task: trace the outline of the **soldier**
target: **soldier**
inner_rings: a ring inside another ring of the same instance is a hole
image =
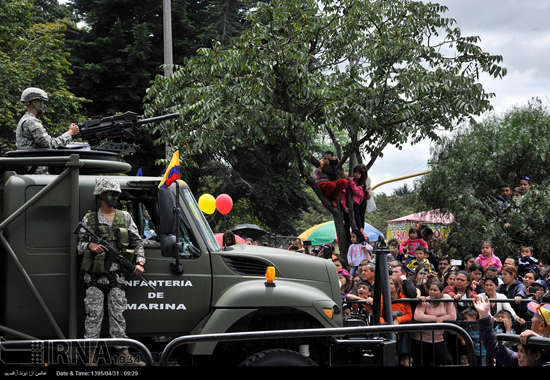
[[[98,339],[100,335],[104,311],[104,301],[106,297],[109,317],[109,331],[112,338],[128,338],[125,332],[126,324],[123,313],[126,308],[127,302],[125,295],[126,282],[125,275],[129,275],[128,271],[116,261],[112,261],[106,247],[90,241],[90,237],[84,234],[79,236],[78,253],[84,256],[82,266],[86,288],[85,305],[86,316],[85,323],[85,339]],[[121,191],[120,184],[115,179],[101,178],[96,181],[94,195],[101,200],[101,206],[97,212],[88,212],[82,220],[82,224],[117,248],[130,262],[135,258],[135,270],[132,274],[139,275],[143,274],[145,261],[143,244],[136,226],[130,214],[126,212],[115,209]],[[145,363],[131,356],[127,347],[119,347],[115,364],[120,365],[143,366]],[[97,366],[96,351],[92,348],[86,366]]]
[[[56,138],[52,138],[47,132],[37,117],[42,115],[46,110],[49,98],[46,92],[38,88],[30,87],[23,91],[20,101],[27,107],[27,111],[20,120],[17,126],[16,133],[16,145],[18,150],[24,150],[42,148],[57,148],[65,146],[73,140],[71,139],[79,133],[79,126],[73,123],[70,126],[68,131]],[[46,173],[47,169],[41,166],[36,173]]]

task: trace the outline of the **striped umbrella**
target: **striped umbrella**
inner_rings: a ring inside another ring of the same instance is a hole
[[[316,225],[303,232],[302,234],[298,236],[302,241],[307,240],[311,241],[313,245],[321,245],[325,243],[331,243],[335,242],[336,238],[336,231],[334,221],[330,221],[332,222],[327,222]],[[378,230],[369,224],[365,222],[364,228],[364,232],[370,241],[377,241],[379,236],[383,234]]]

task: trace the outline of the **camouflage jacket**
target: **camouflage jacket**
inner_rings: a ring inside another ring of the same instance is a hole
[[[16,145],[18,150],[24,150],[42,148],[53,148],[53,149],[65,146],[72,141],[72,137],[68,131],[56,138],[52,138],[47,132],[39,120],[31,112],[26,112],[20,120],[16,130]]]

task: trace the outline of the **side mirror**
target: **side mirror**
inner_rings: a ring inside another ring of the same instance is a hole
[[[176,257],[178,254],[178,248],[176,238],[174,235],[165,235],[161,237],[161,255],[164,257]]]
[[[159,218],[160,222],[159,231],[159,235],[162,236],[173,233],[175,224],[175,217],[174,208],[176,207],[175,196],[170,189],[159,189],[157,199],[158,197]]]

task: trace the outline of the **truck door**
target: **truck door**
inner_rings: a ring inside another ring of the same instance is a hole
[[[126,314],[128,335],[183,335],[188,333],[210,312],[212,284],[209,251],[211,247],[205,241],[201,228],[197,228],[196,217],[203,218],[202,213],[195,215],[194,208],[195,200],[182,196],[180,200],[179,227],[178,235],[180,245],[178,261],[175,257],[163,257],[160,244],[155,237],[144,240],[146,260],[144,277],[156,288],[154,290],[133,275],[128,282],[129,287],[127,292],[128,306]],[[143,218],[144,204],[133,204],[134,218]],[[167,198],[175,201],[174,192],[168,189],[171,195]],[[163,234],[159,227],[154,229],[154,234]],[[144,236],[151,236],[153,232],[144,230]],[[151,214],[158,214],[158,210],[147,210]],[[160,197],[158,202],[163,202],[164,198]],[[174,209],[171,204],[168,209]],[[197,205],[196,210],[200,210]]]

